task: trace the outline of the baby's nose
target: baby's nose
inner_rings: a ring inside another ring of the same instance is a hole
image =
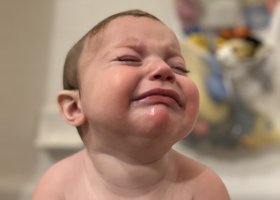
[[[150,73],[150,80],[157,80],[164,81],[168,81],[173,83],[175,81],[175,77],[174,73],[172,69],[165,61],[161,60],[154,63],[153,64],[152,69]]]

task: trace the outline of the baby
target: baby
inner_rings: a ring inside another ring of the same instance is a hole
[[[57,163],[49,169],[38,184],[33,195],[33,200],[195,200],[229,200],[226,188],[218,176],[204,165],[181,154],[171,148],[175,143],[188,135],[196,121],[198,110],[199,97],[197,87],[187,75],[188,71],[180,51],[180,47],[175,35],[166,25],[153,15],[139,10],[129,10],[111,16],[103,20],[87,33],[69,52],[64,67],[64,90],[60,92],[57,99],[61,112],[68,123],[76,127],[85,146],[85,149]]]

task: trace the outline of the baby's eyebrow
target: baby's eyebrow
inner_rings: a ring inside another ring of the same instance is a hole
[[[181,50],[174,47],[170,45],[170,47],[169,45],[166,49],[166,57],[179,57],[183,59],[184,61],[184,57],[182,55]]]
[[[139,40],[135,38],[130,38],[124,41],[121,41],[115,46],[120,47],[125,47],[137,50],[138,52],[142,52],[146,50],[146,47],[141,40]]]

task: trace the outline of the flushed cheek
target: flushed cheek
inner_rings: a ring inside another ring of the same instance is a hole
[[[188,87],[185,88],[184,91],[186,99],[186,108],[185,106],[186,115],[190,118],[195,120],[197,118],[199,107],[199,92],[197,87],[191,80],[190,83],[189,82]]]
[[[119,117],[123,116],[128,111],[131,98],[133,92],[136,84],[135,77],[131,76],[125,76],[119,72],[109,73],[107,74],[115,74],[112,76],[104,76],[100,78],[95,76],[95,84],[92,84],[92,87],[89,87],[87,93],[90,94],[89,97],[91,103],[95,110],[101,111],[105,114],[108,110],[112,115],[112,116]]]

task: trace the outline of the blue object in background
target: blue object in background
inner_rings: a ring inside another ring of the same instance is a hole
[[[222,102],[227,100],[228,98],[228,93],[224,84],[223,78],[220,70],[220,66],[216,59],[216,57],[210,53],[209,53],[207,57],[206,58],[207,63],[210,68],[210,72],[206,80],[206,86],[208,93],[208,94],[214,101],[218,102]]]
[[[259,2],[261,3],[252,3],[245,6],[245,19],[247,26],[253,29],[260,29],[264,28],[268,25],[270,18],[270,14],[267,8],[264,4],[264,3]]]

